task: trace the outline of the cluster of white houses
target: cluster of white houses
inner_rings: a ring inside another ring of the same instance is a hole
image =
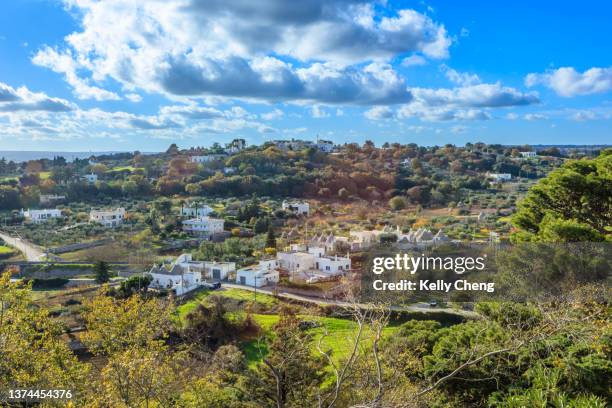
[[[259,287],[278,282],[282,273],[288,276],[291,281],[298,280],[311,283],[343,275],[351,270],[351,260],[348,254],[345,256],[329,255],[325,247],[302,244],[295,244],[285,251],[279,251],[274,259],[265,259],[254,265],[238,270],[236,274],[236,283],[244,285]]]
[[[405,233],[401,231],[399,227],[394,228],[388,226],[380,230],[360,230],[350,231],[348,237],[327,234],[315,235],[310,241],[310,245],[324,248],[328,252],[335,252],[343,250],[357,251],[366,249],[379,243],[382,235],[392,234],[396,236],[397,242],[405,247],[425,247],[442,244],[450,241],[449,237],[440,229],[434,234],[429,229],[421,228],[415,230],[411,229]]]

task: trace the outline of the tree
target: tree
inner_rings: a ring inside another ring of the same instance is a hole
[[[110,273],[108,264],[106,262],[100,260],[100,261],[96,262],[95,266],[94,267],[95,277],[96,283],[101,284],[108,282],[110,279]]]
[[[560,168],[552,172],[530,189],[524,200],[519,203],[517,212],[513,218],[513,223],[520,231],[512,238],[516,241],[543,241],[551,238],[557,241],[573,241],[580,240],[601,241],[612,234],[609,227],[612,223],[612,172],[612,149],[607,149],[594,159],[585,159],[568,161]]]
[[[268,248],[276,248],[276,239],[273,228],[270,226],[267,233],[265,247]]]
[[[407,207],[407,202],[405,198],[400,196],[392,197],[389,201],[389,206],[390,206],[392,210],[396,211],[404,209]]]
[[[62,323],[49,317],[49,311],[42,303],[35,304],[31,296],[31,287],[19,282],[11,282],[9,273],[4,273],[0,278],[0,381],[4,393],[9,389],[62,389],[71,390],[76,396],[86,382],[88,366],[80,362],[61,338],[64,332]]]
[[[280,319],[273,329],[275,336],[269,347],[269,353],[257,367],[248,373],[248,389],[252,394],[252,398],[261,406],[274,406],[278,408],[304,406],[316,406],[316,400],[323,377],[323,359],[319,356],[313,356],[310,344],[311,338],[309,334],[300,328],[300,321],[293,311],[283,307],[280,312]]]

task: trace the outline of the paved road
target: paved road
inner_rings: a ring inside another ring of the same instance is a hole
[[[5,241],[6,244],[11,246],[17,249],[23,253],[28,261],[38,261],[44,258],[44,250],[40,247],[22,239],[17,237],[14,237],[3,232],[0,232],[0,238]]]
[[[480,315],[472,311],[451,309],[451,308],[432,307],[428,304],[422,302],[406,306],[389,306],[389,310],[401,312],[410,312],[433,313],[440,312],[462,316],[468,318],[478,318]],[[346,302],[332,299],[328,299],[299,295],[282,291],[275,293],[270,289],[262,288],[257,288],[256,291],[263,294],[272,295],[287,299],[316,304],[322,306],[328,306],[351,307],[355,305]],[[256,292],[254,287],[222,282],[222,288],[233,288],[246,290]],[[360,308],[365,309],[371,308],[375,305],[362,303],[356,305]]]

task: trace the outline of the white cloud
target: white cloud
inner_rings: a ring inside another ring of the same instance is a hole
[[[519,115],[513,112],[509,112],[505,117],[506,119],[511,120],[515,120],[519,119]]]
[[[467,127],[459,125],[452,127],[451,130],[452,133],[457,134],[465,133],[468,129]]]
[[[320,106],[318,105],[313,105],[311,109],[311,114],[313,118],[326,118],[330,116],[328,112]]]
[[[582,110],[576,112],[571,115],[571,119],[575,120],[576,121],[585,121],[594,120],[598,118],[596,113],[592,111],[586,110]]]
[[[126,99],[127,99],[132,102],[138,103],[138,102],[142,101],[142,96],[138,94],[134,93],[129,93],[125,95]]]
[[[49,47],[45,47],[36,54],[32,60],[33,63],[44,67],[49,68],[55,72],[63,74],[66,81],[72,87],[77,98],[82,99],[94,99],[99,101],[110,100],[117,100],[122,99],[115,93],[95,86],[89,85],[89,81],[77,75],[78,64],[72,57],[70,51],[62,54]]]
[[[284,112],[279,109],[275,109],[271,111],[263,114],[261,114],[261,118],[265,120],[275,120],[280,118],[284,116]]]
[[[130,92],[136,89],[182,96],[215,96],[231,98],[256,99],[276,102],[280,100],[333,104],[360,104],[367,105],[405,103],[411,98],[403,80],[388,66],[378,64],[401,54],[416,52],[431,58],[447,58],[451,41],[444,26],[413,10],[394,10],[382,3],[377,5],[365,0],[315,0],[296,3],[283,0],[247,1],[148,0],[93,2],[86,0],[71,0],[66,2],[80,17],[81,29],[69,35],[61,48],[42,48],[34,58],[35,62],[64,74],[79,98],[112,99],[119,98],[116,94],[92,85],[92,80],[101,85],[110,77]],[[292,64],[272,55],[298,60],[300,64]]]
[[[38,111],[43,112],[67,112],[76,109],[76,106],[70,102],[63,99],[50,97],[43,93],[32,92],[27,87],[21,87],[16,89],[4,83],[0,82],[0,113],[5,112],[34,112]]]
[[[531,87],[539,84],[547,87],[553,90],[559,95],[565,97],[571,97],[579,95],[585,95],[608,92],[612,89],[612,67],[604,68],[590,68],[582,73],[578,72],[572,67],[563,67],[558,69],[549,71],[543,74],[533,73],[528,74],[525,79],[526,86]]]
[[[481,83],[481,80],[477,74],[463,73],[457,71],[451,68],[444,64],[440,65],[440,69],[450,81],[458,85],[465,86],[469,86]]]
[[[365,117],[371,120],[377,120],[390,119],[394,117],[394,113],[389,107],[385,106],[377,106],[370,109],[364,113]]]
[[[401,65],[406,67],[415,66],[421,66],[426,64],[427,62],[425,58],[419,55],[414,54],[410,56],[403,59]]]
[[[544,120],[548,118],[546,115],[538,113],[529,113],[524,115],[524,119],[530,121]]]
[[[516,89],[502,86],[499,82],[494,84],[480,84],[447,89],[410,88],[414,98],[410,103],[402,105],[398,111],[398,118],[407,118],[416,117],[426,121],[471,120],[487,120],[492,118],[488,111],[492,108],[529,105],[540,102],[536,93],[524,93]]]
[[[499,82],[492,84],[481,84],[466,86],[450,89],[438,89],[416,88],[411,89],[416,102],[421,101],[430,106],[481,107],[490,107],[488,108],[527,105],[538,103],[539,99],[537,93],[524,93],[516,89],[502,86]]]
[[[336,115],[337,117],[341,117],[344,116],[344,110],[338,108],[337,110],[336,108]]]

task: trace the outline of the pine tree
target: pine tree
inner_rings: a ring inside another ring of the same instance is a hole
[[[107,263],[103,261],[97,261],[94,268],[95,274],[95,279],[98,284],[106,283],[110,280],[110,276],[109,267]]]
[[[272,227],[270,226],[268,229],[267,235],[266,238],[266,248],[276,248],[276,238]]]

